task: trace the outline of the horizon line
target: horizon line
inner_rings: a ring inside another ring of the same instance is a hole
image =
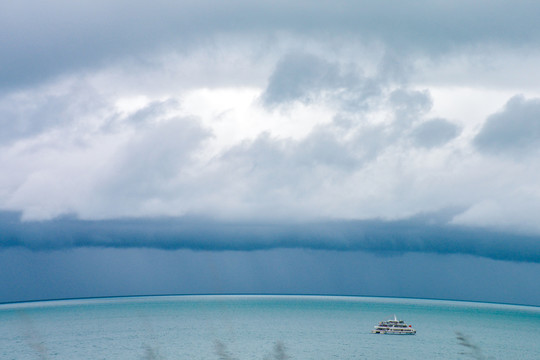
[[[220,297],[237,296],[254,297],[258,296],[275,297],[325,297],[348,298],[365,298],[388,299],[423,300],[432,301],[444,301],[464,303],[487,304],[513,306],[527,307],[540,309],[540,305],[520,303],[513,303],[489,301],[456,299],[446,298],[414,297],[410,296],[372,295],[344,294],[318,293],[247,293],[191,293],[143,294],[90,296],[58,298],[38,299],[14,301],[0,302],[0,308],[9,305],[19,305],[40,303],[41,302],[46,303],[66,301],[91,300],[141,298],[176,297],[193,297],[197,296],[204,297]]]

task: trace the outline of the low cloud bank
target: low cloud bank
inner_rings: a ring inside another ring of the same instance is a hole
[[[3,212],[0,216],[0,248],[22,247],[34,250],[53,250],[85,247],[187,249],[209,251],[249,251],[282,248],[297,248],[344,251],[365,251],[389,255],[411,252],[446,254],[464,254],[500,260],[540,263],[540,237],[528,235],[492,231],[480,228],[448,225],[442,214],[428,214],[397,221],[369,220],[330,220],[314,222],[284,222],[242,221],[230,222],[188,217],[174,218],[121,219],[93,221],[65,218],[40,222],[21,222],[19,213]]]

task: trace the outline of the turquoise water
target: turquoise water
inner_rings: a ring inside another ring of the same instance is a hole
[[[165,296],[54,301],[0,305],[0,359],[240,359],[455,359],[540,359],[540,307],[393,298],[294,296]],[[373,335],[369,332],[379,321],[389,319],[394,314],[412,325],[418,331],[416,336]],[[463,333],[465,340],[459,340],[456,332]]]

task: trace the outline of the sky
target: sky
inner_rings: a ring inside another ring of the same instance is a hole
[[[0,302],[114,295],[213,293],[284,293],[422,297],[540,305],[540,88],[540,43],[539,4],[535,1],[326,1],[159,1],[137,4],[125,1],[0,1],[0,254],[0,291]]]

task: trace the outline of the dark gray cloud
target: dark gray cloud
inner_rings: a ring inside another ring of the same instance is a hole
[[[454,138],[459,135],[460,129],[458,126],[444,119],[438,118],[436,119],[431,119],[420,124],[413,129],[411,135],[414,142],[418,147],[431,148],[443,145]]]
[[[173,48],[183,51],[225,33],[245,34],[249,36],[282,32],[302,35],[350,37],[382,42],[392,48],[413,51],[441,52],[480,43],[516,46],[523,45],[536,46],[540,38],[539,26],[535,14],[539,12],[540,5],[529,1],[510,4],[502,0],[490,2],[490,10],[486,11],[485,5],[459,1],[445,4],[422,1],[413,6],[407,3],[388,4],[372,1],[350,2],[346,1],[296,2],[273,1],[257,2],[238,0],[222,4],[206,1],[192,1],[172,2],[163,0],[151,4],[135,4],[124,1],[87,1],[70,4],[60,1],[49,2],[46,6],[30,0],[3,5],[0,17],[0,33],[10,35],[0,38],[0,47],[3,51],[0,57],[0,89],[34,83],[58,74],[98,66],[109,61],[130,56],[137,57],[144,53]]]
[[[496,154],[506,153],[515,154],[523,154],[531,151],[536,152],[540,146],[540,99],[526,99],[522,96],[515,96],[509,100],[501,111],[489,116],[480,131],[474,139],[474,145],[480,150],[487,153]]]
[[[399,130],[404,130],[410,127],[413,122],[421,119],[423,115],[429,111],[432,107],[433,103],[429,90],[413,90],[406,88],[400,88],[391,92],[388,98],[390,104],[395,112],[396,126]]]
[[[425,90],[421,91],[404,88],[399,88],[399,89],[392,91],[389,96],[389,101],[396,112],[403,113],[410,116],[417,116],[430,110],[433,104],[429,91]]]
[[[404,220],[391,221],[375,220],[350,220],[296,222],[278,221],[218,221],[200,218],[123,219],[98,221],[85,221],[72,218],[63,218],[42,222],[20,222],[18,214],[2,212],[0,219],[2,230],[0,241],[1,247],[22,247],[38,250],[65,249],[87,247],[181,249],[220,251],[227,250],[249,251],[280,248],[297,248],[348,251],[360,250],[383,254],[395,254],[413,252],[447,254],[466,254],[500,260],[540,263],[540,238],[536,236],[522,235],[475,228],[445,225],[455,211],[444,213],[425,214]]]
[[[362,76],[352,69],[344,69],[342,65],[330,62],[320,57],[305,53],[290,53],[282,58],[277,64],[275,70],[270,76],[268,85],[262,95],[262,100],[266,107],[272,107],[276,105],[289,104],[295,101],[306,103],[312,103],[325,97],[329,100],[340,101],[342,106],[357,108],[361,107],[370,97],[379,95],[381,86],[373,80]]]
[[[343,80],[340,75],[338,66],[315,56],[307,54],[296,53],[288,55],[279,61],[274,71],[270,77],[268,86],[262,96],[263,103],[268,106],[296,101],[309,102],[313,102],[320,91],[339,87]]]
[[[392,142],[397,141],[410,131],[414,124],[424,118],[426,113],[430,111],[433,105],[433,101],[430,92],[427,90],[415,90],[405,87],[401,87],[391,92],[388,96],[388,102],[394,113],[394,120],[390,127],[392,135]]]

